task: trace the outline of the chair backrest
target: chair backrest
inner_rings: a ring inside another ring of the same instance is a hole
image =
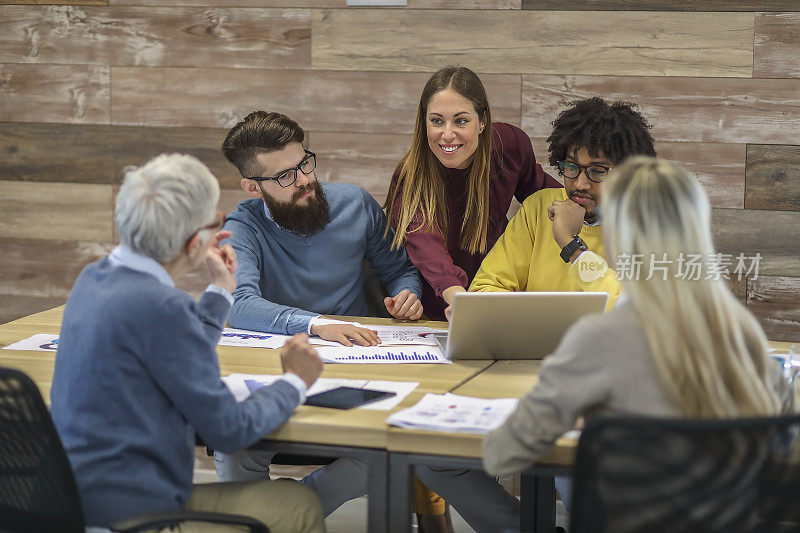
[[[641,418],[602,418],[591,421],[584,430],[579,442],[573,474],[574,481],[570,531],[574,533],[678,533],[682,532],[725,533],[800,531],[800,462],[797,437],[800,426],[800,415],[775,418],[708,420]]]
[[[54,532],[84,532],[84,523],[77,486],[68,459],[41,395],[31,379],[19,370],[0,368],[0,531],[25,533]]]

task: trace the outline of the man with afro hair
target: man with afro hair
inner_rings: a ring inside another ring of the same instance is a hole
[[[484,260],[470,287],[469,291],[599,291],[610,293],[608,308],[612,307],[621,290],[618,280],[603,258],[604,250],[598,194],[610,170],[631,155],[656,156],[649,125],[633,104],[625,102],[610,103],[598,97],[570,102],[553,123],[553,131],[548,140],[551,165],[558,168],[565,185],[565,189],[543,189],[528,197],[503,234]]]

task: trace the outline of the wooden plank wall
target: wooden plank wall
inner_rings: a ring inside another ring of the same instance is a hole
[[[732,285],[774,339],[800,340],[800,150],[800,5],[797,1],[689,0],[680,3],[661,0],[489,0],[408,0],[408,8],[345,8],[345,0],[242,0],[232,3],[219,0],[0,0],[0,247],[0,322],[62,302],[82,265],[106,253],[114,243],[113,199],[122,166],[141,163],[161,152],[189,152],[207,163],[223,184],[222,207],[232,209],[241,197],[236,173],[218,152],[227,129],[253,109],[278,110],[294,117],[308,130],[310,147],[318,153],[321,179],[358,182],[382,202],[393,167],[408,145],[419,94],[429,73],[447,63],[463,64],[479,72],[487,87],[495,118],[520,125],[531,137],[540,160],[545,160],[550,123],[567,101],[595,95],[638,102],[652,123],[659,153],[692,169],[706,188],[714,207],[713,224],[719,250],[728,253],[761,253],[760,271]],[[203,276],[194,276],[185,286],[200,287]]]

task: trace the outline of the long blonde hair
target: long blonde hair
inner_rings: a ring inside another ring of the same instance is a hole
[[[645,266],[650,264],[651,256],[665,264],[666,272],[622,279],[623,289],[639,312],[656,365],[662,389],[691,417],[709,417],[762,416],[778,413],[779,403],[772,389],[766,337],[756,320],[735,298],[721,277],[716,277],[712,266],[715,253],[710,228],[710,206],[706,195],[694,176],[677,166],[649,157],[637,156],[615,169],[603,186],[603,222],[609,257],[622,265],[622,258],[640,258]],[[687,258],[701,256],[701,271],[684,279]]]
[[[399,163],[395,171],[396,178],[392,179],[384,207],[395,232],[391,248],[396,249],[403,245],[409,232],[439,230],[446,242],[448,233],[447,201],[444,184],[444,167],[429,148],[427,140],[427,108],[432,97],[440,91],[451,89],[471,102],[479,118],[487,126],[479,136],[478,145],[474,154],[468,182],[466,210],[461,226],[459,246],[470,253],[485,253],[487,249],[487,236],[489,216],[489,188],[492,134],[490,109],[484,87],[477,75],[467,67],[447,66],[434,73],[425,85],[420,98],[411,147]],[[402,200],[398,210],[395,204],[399,196]],[[421,212],[421,220],[415,220],[415,213]],[[415,226],[410,228],[413,221]]]

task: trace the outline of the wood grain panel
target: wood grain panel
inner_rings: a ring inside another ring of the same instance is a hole
[[[749,280],[749,286],[747,307],[759,320],[768,338],[772,340],[785,341],[800,341],[800,297],[800,277],[760,276],[756,280]]]
[[[235,2],[224,2],[221,0],[108,0],[108,5],[165,6],[209,6],[234,5],[238,7],[283,8],[342,8],[346,7],[346,0],[235,0]]]
[[[796,238],[797,229],[800,225],[800,212],[724,209],[715,208],[712,214],[712,230],[717,251],[721,253],[739,254],[743,253],[747,257],[753,257],[757,253],[762,254],[757,275],[790,276],[800,276],[800,243]],[[748,273],[748,277],[755,278],[754,273]]]
[[[73,240],[110,241],[112,237],[112,189],[110,185],[51,183],[37,183],[13,181],[0,181],[0,237],[11,237],[56,240]]]
[[[759,78],[800,78],[800,63],[798,59],[800,55],[800,13],[757,13],[755,17],[754,61],[753,76]],[[800,3],[795,2],[795,9],[800,11]]]
[[[237,171],[222,155],[220,147],[227,133],[226,129],[145,127],[0,122],[0,179],[4,180],[73,182],[110,184],[118,182],[120,169],[128,165],[141,165],[160,153],[187,153],[199,158],[219,179],[222,187],[239,188],[240,177]]]
[[[746,305],[747,301],[747,289],[748,281],[746,277],[733,276],[728,280],[726,280],[729,287],[734,295],[739,301],[742,305]]]
[[[633,101],[641,105],[641,110],[653,126],[652,134],[658,142],[671,141],[709,142],[742,144],[751,143],[775,143],[794,144],[800,136],[800,80],[719,79],[592,76],[538,76],[524,75],[523,79],[522,100],[522,126],[529,135],[536,137],[547,137],[550,133],[550,124],[566,102],[594,96],[599,96],[612,100]]]
[[[751,11],[759,10],[764,11],[790,11],[800,9],[800,5],[794,0],[762,0],[756,4],[751,0],[682,0],[678,2],[674,0],[571,0],[567,2],[560,0],[522,0],[522,9],[529,10],[543,10],[547,9],[560,10],[583,10],[662,11]]]
[[[800,211],[800,146],[770,145],[747,145],[747,178],[745,191],[745,208],[750,209],[756,209]]]
[[[0,325],[31,314],[46,310],[56,306],[62,305],[66,302],[66,297],[44,297],[44,298],[24,296],[15,296],[3,295],[0,299]]]
[[[387,25],[388,11],[379,9],[315,10],[313,16],[312,66],[316,69],[398,71],[433,71],[449,63],[461,63],[478,72],[510,73],[732,77],[751,77],[753,14],[721,13],[659,13],[616,12],[603,14],[603,24],[598,24],[597,12],[541,12],[483,11],[479,17],[468,11],[395,10],[390,13],[394,24]]]
[[[310,64],[310,11],[295,9],[202,8],[180,7],[161,8],[141,7],[84,8],[68,6],[0,6],[0,62],[19,63],[80,63],[118,65],[168,66],[210,66],[274,68],[307,68]]]
[[[713,207],[742,208],[744,204],[745,184],[745,165],[746,145],[742,144],[657,142],[656,149],[659,156],[669,160],[695,173],[704,187]],[[532,141],[537,160],[550,175],[556,176],[557,169],[549,166],[548,144],[544,138],[533,138]]]
[[[743,208],[745,195],[745,178],[746,144],[697,143],[657,142],[656,149],[659,157],[669,160],[694,173],[698,178],[705,190],[713,207]]]
[[[10,296],[22,298],[29,297],[43,300],[66,299],[76,278],[84,266],[109,253],[114,244],[89,241],[67,241],[12,238],[0,238],[0,246],[4,252],[0,256],[0,294],[3,300]],[[61,304],[53,303],[50,307]],[[36,312],[31,310],[25,314]],[[6,306],[4,301],[2,307]]]
[[[451,0],[407,0],[407,8],[412,9],[478,9],[487,10],[496,9],[519,10],[522,6],[522,0],[470,0],[455,2]]]
[[[221,190],[220,199],[218,206],[218,208],[227,214],[230,213],[236,209],[239,202],[249,198],[245,192],[240,188],[236,189],[225,189]]]
[[[97,5],[104,6],[108,5],[108,0],[57,0],[53,1],[45,0],[0,0],[0,5],[79,5]]]
[[[108,123],[110,99],[109,88],[109,70],[107,66],[11,64],[0,64],[0,117],[5,121],[19,121]]]
[[[414,9],[513,9],[517,10],[521,9],[522,0],[469,0],[461,2],[453,2],[449,0],[408,0],[407,7]],[[236,0],[235,5],[241,7],[283,7],[306,8],[346,8],[346,0],[302,0],[298,1],[288,0]],[[164,6],[170,5],[179,6],[196,6],[219,5],[219,3],[212,0],[108,0],[110,5],[141,5]],[[0,5],[5,2],[0,0]]]
[[[411,134],[371,134],[312,132],[310,148],[318,154],[318,164],[316,175],[321,181],[344,182],[355,183],[368,191],[382,204],[386,197],[392,174],[399,161],[410,147]]]
[[[261,109],[286,113],[308,130],[336,132],[377,132],[410,133],[413,127],[419,96],[430,74],[418,73],[350,72],[290,70],[216,69],[112,67],[112,91],[113,97],[112,124],[218,127],[231,127],[251,111]],[[520,80],[519,75],[485,75],[483,81],[492,104],[493,119],[519,124]],[[160,88],[155,93],[150,90],[154,85]]]

